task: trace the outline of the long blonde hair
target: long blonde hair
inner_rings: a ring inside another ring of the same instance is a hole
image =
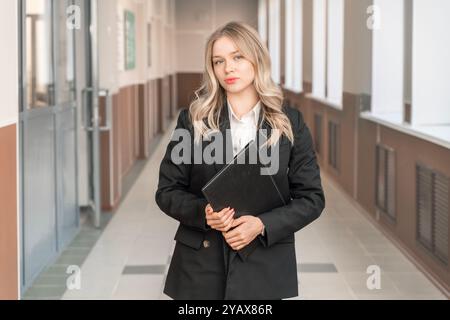
[[[253,83],[261,101],[262,120],[267,122],[273,130],[271,136],[266,142],[269,146],[275,144],[283,134],[293,143],[294,138],[291,124],[287,116],[282,112],[283,97],[283,93],[280,87],[271,79],[271,65],[269,52],[265,45],[263,45],[256,30],[244,23],[238,22],[230,22],[225,25],[217,29],[209,38],[206,44],[205,53],[205,69],[203,75],[202,83],[199,89],[194,92],[196,97],[189,107],[190,118],[194,127],[195,137],[195,141],[198,143],[201,137],[207,136],[209,132],[219,130],[221,109],[226,101],[226,92],[221,86],[214,73],[212,58],[212,52],[215,41],[224,36],[232,40],[246,59],[251,62],[255,70],[255,78]]]

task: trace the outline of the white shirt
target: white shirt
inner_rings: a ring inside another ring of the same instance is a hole
[[[227,101],[228,111],[229,117],[233,148],[233,157],[241,150],[245,147],[247,143],[256,138],[259,117],[261,106],[261,104],[259,100],[254,107],[250,111],[245,114],[239,119],[234,112],[228,100]],[[263,237],[265,234],[265,228],[263,224],[263,229],[261,233]]]
[[[259,100],[254,107],[250,111],[245,114],[239,119],[234,112],[229,101],[227,100],[228,111],[229,117],[233,148],[233,157],[241,150],[245,147],[247,143],[256,138],[259,117],[261,106],[261,104]]]

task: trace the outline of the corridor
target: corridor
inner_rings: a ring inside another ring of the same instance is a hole
[[[299,295],[296,299],[445,299],[444,295],[420,272],[389,239],[373,226],[364,210],[349,197],[327,177],[323,175],[323,184],[327,198],[327,205],[321,217],[310,225],[296,234],[296,252],[298,265]],[[159,165],[176,122],[172,122],[171,126],[152,155],[148,160],[120,206],[99,236],[81,267],[81,289],[64,291],[67,277],[66,270],[68,266],[77,261],[76,246],[68,249],[64,262],[49,267],[52,272],[40,277],[24,299],[171,299],[162,292],[165,277],[175,242],[173,238],[178,222],[167,216],[161,211],[153,200],[157,185]],[[367,283],[368,278],[373,272],[367,273],[367,267],[376,265],[381,269],[380,289],[369,289]],[[87,244],[81,241],[80,247],[88,248]]]
[[[167,164],[157,206],[155,201],[160,165],[182,109],[199,110],[197,120],[206,119],[225,100],[237,108],[228,120],[239,134],[232,149],[237,152],[254,132],[258,114],[275,124],[306,124],[294,133],[295,147],[302,152],[282,152],[281,165],[274,180],[283,196],[297,200],[277,212],[263,212],[259,219],[249,218],[251,229],[264,241],[275,238],[275,244],[289,244],[282,259],[264,259],[258,277],[253,273],[234,273],[247,281],[247,274],[267,281],[251,282],[266,289],[236,289],[234,293],[270,295],[285,289],[287,298],[295,291],[295,261],[297,266],[299,296],[291,300],[429,300],[450,299],[450,81],[450,37],[449,0],[16,0],[7,0],[0,5],[0,38],[5,47],[0,51],[0,88],[2,95],[0,119],[0,300],[146,299],[171,300],[162,292],[176,243],[174,239],[179,223],[160,210],[184,220],[178,241],[204,251],[201,260],[211,261],[209,254],[220,254],[209,246],[222,240],[193,218],[206,198],[200,191],[215,174],[211,163],[200,164],[189,177],[179,174],[182,170]],[[201,282],[197,276],[216,274],[216,267],[184,281],[173,277],[175,283],[190,288]],[[209,37],[226,25],[229,36]],[[278,111],[282,103],[292,108],[285,117]],[[188,199],[188,215],[178,205]],[[320,191],[317,166],[320,170],[324,192]],[[253,265],[234,260],[244,269]],[[286,267],[287,272],[268,273]],[[296,262],[292,241],[295,233]],[[325,199],[326,206],[319,217]]]

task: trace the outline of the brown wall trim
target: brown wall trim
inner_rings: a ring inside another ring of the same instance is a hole
[[[378,124],[379,130],[380,142],[395,150],[396,158],[396,186],[395,190],[396,196],[396,224],[392,225],[385,223],[381,220],[380,222],[384,228],[393,234],[403,243],[410,254],[419,261],[422,265],[427,267],[428,271],[437,278],[442,280],[442,284],[450,293],[450,266],[442,263],[432,256],[416,239],[416,225],[417,221],[416,210],[416,164],[420,163],[440,172],[450,178],[450,150],[443,147],[393,129]],[[450,231],[450,219],[447,227]],[[450,250],[448,254],[450,257]]]
[[[171,103],[176,100],[170,97],[173,89],[171,83],[173,75],[160,79],[149,80],[146,84],[136,84],[120,88],[118,92],[112,95],[112,126],[110,131],[101,132],[101,158],[102,210],[112,211],[119,205],[122,192],[122,181],[138,159],[147,159],[150,155],[150,146],[156,137],[167,129],[171,119]],[[105,120],[105,98],[101,97],[99,101],[101,118]]]
[[[162,114],[161,112],[162,120],[162,132],[166,131],[170,123],[171,119],[170,111],[171,107],[170,102],[170,78],[171,77],[167,76],[161,79],[161,106]]]
[[[162,80],[163,79],[159,78],[156,81],[156,87],[157,105],[156,103],[157,111],[157,133],[159,134],[163,132],[163,123],[164,119],[163,112],[163,91],[162,93],[163,87]]]
[[[146,85],[147,107],[149,111],[148,113],[149,119],[148,121],[149,125],[149,130],[148,134],[151,141],[157,134],[157,101],[158,103],[157,96],[157,81],[155,80],[149,80]]]
[[[375,202],[375,175],[376,171],[375,158],[375,147],[377,143],[377,125],[371,121],[360,118],[358,121],[358,156],[357,161],[358,165],[357,178],[357,196],[356,200],[361,204],[363,208],[373,216],[375,216],[376,211]]]
[[[138,157],[141,159],[147,158],[149,155],[149,146],[150,142],[149,141],[151,137],[149,134],[149,119],[150,121],[148,104],[146,92],[147,88],[147,84],[138,84],[138,91],[139,125],[139,153]]]
[[[178,90],[178,109],[188,108],[191,103],[195,97],[195,91],[200,87],[202,78],[202,73],[177,73],[176,75],[177,81],[176,85]]]
[[[322,115],[322,153],[317,155],[321,169],[327,172],[329,176],[341,185],[347,193],[352,195],[356,194],[356,186],[355,182],[356,174],[354,165],[355,161],[354,156],[356,153],[356,124],[355,120],[357,117],[357,96],[350,94],[344,94],[343,99],[343,110],[337,110],[326,105],[316,100],[305,97],[304,93],[299,94],[284,90],[286,99],[290,102],[291,106],[300,110],[311,133],[316,129],[314,126],[314,115],[318,114]],[[337,124],[339,128],[338,139],[339,150],[337,162],[340,164],[337,170],[329,164],[329,143],[328,138],[329,123],[330,121]],[[310,92],[312,86],[306,82],[303,84],[305,92]]]
[[[173,118],[177,116],[178,112],[178,93],[177,82],[177,78],[175,74],[171,75],[170,76],[170,91],[171,99],[170,103],[171,111],[171,118]]]
[[[103,131],[100,133],[101,147],[100,155],[101,185],[101,194],[102,210],[111,210],[117,206],[120,200],[121,194],[121,176],[120,171],[121,163],[119,143],[119,118],[118,114],[119,102],[119,94],[113,94],[111,97],[111,114],[112,122],[110,131]],[[105,110],[106,102],[104,97],[100,97],[99,102],[100,115],[102,119],[105,119]],[[101,122],[105,125],[105,121]]]
[[[17,179],[16,175],[17,171],[17,163],[16,150],[17,152],[16,123],[8,126],[0,128],[0,201],[1,205],[0,214],[0,299],[9,300],[18,299],[18,265],[17,220]]]

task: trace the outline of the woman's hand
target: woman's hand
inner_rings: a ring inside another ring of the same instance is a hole
[[[212,228],[219,231],[224,232],[228,231],[232,226],[233,221],[234,221],[233,217],[235,212],[233,208],[228,207],[223,209],[219,212],[214,212],[209,203],[205,208],[206,219],[206,223]]]
[[[259,235],[262,231],[264,226],[260,218],[254,216],[246,215],[247,216],[242,216],[234,220],[231,226],[232,230],[228,232],[222,232],[225,239],[228,244],[235,250],[239,250],[245,247]]]

